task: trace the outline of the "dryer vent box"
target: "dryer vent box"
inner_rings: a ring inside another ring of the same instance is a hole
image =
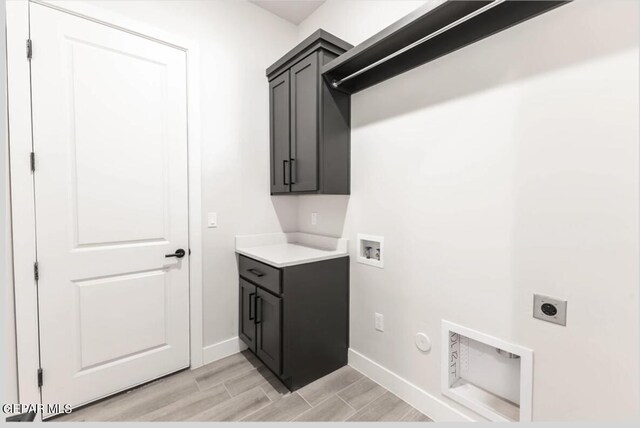
[[[509,343],[497,338],[443,320],[442,394],[452,399],[492,421],[526,422],[531,421],[533,352],[529,349]]]

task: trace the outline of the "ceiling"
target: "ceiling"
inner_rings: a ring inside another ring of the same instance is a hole
[[[252,3],[296,25],[301,22],[310,15],[321,5],[326,1],[324,0],[248,0]]]

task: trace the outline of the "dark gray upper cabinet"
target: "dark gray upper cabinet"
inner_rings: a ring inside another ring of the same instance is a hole
[[[288,192],[290,187],[289,183],[290,139],[290,100],[289,95],[290,91],[289,76],[289,72],[282,74],[276,78],[269,82],[270,100],[270,122],[271,176],[271,193],[277,193]]]
[[[290,71],[291,87],[290,91],[291,97],[290,105],[294,107],[290,113],[291,134],[290,138],[291,158],[291,192],[309,192],[318,190],[318,96],[317,83],[319,78],[318,61],[318,53],[315,52],[293,66]]]
[[[350,95],[333,90],[320,74],[320,68],[353,46],[322,30],[318,30],[266,70],[269,81],[271,194],[350,194]]]

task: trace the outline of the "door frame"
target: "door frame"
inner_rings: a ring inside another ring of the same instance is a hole
[[[30,154],[32,150],[30,63],[26,55],[26,41],[29,37],[29,3],[34,3],[155,41],[184,51],[186,55],[187,101],[188,187],[189,248],[191,252],[189,268],[190,365],[192,369],[203,365],[203,308],[202,255],[201,164],[199,81],[199,46],[196,41],[158,29],[110,11],[83,2],[38,0],[10,0],[6,2],[7,48],[7,103],[8,111],[10,182],[11,196],[12,238],[14,281],[10,286],[14,287],[17,346],[19,402],[23,404],[41,404],[41,396],[37,378],[37,371],[40,366],[37,283],[34,278],[34,263],[37,259],[34,179],[30,167]],[[37,42],[33,42],[33,57],[37,60]]]

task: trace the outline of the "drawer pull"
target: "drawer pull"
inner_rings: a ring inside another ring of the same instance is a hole
[[[258,277],[263,277],[265,274],[262,272],[254,268],[250,268],[252,269],[248,269],[248,273],[249,272]]]

